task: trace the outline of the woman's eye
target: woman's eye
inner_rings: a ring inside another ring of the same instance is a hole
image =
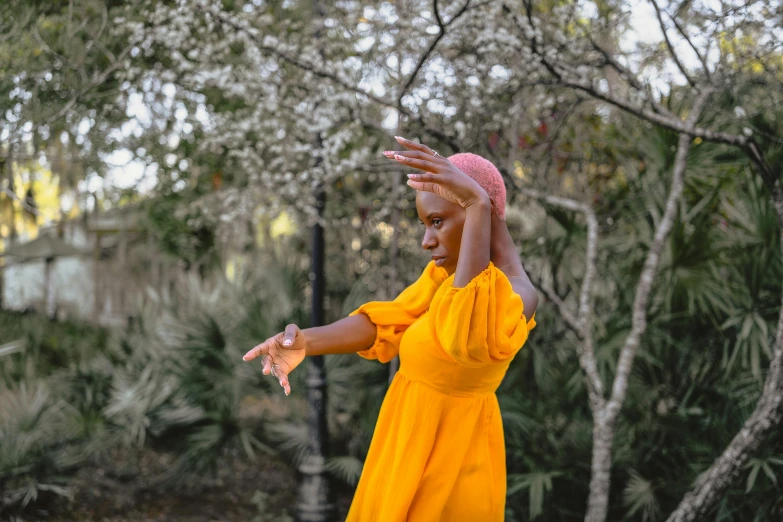
[[[441,224],[442,220],[438,219],[433,219],[432,222],[434,226],[439,226]]]

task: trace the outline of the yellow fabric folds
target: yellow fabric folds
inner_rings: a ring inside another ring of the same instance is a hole
[[[372,347],[357,353],[367,359],[376,359],[385,364],[398,355],[401,336],[408,327],[426,311],[437,289],[448,276],[445,270],[436,266],[434,262],[430,262],[425,269],[419,279],[407,288],[393,301],[378,301],[368,302],[349,314],[351,316],[361,313],[366,314],[375,325],[377,329],[376,340]]]
[[[464,287],[458,288],[453,287],[454,275],[450,276],[440,287],[432,300],[430,311],[430,324],[433,338],[437,339],[444,351],[460,365],[478,367],[513,357],[526,341],[529,333],[535,326],[534,317],[528,322],[523,314],[524,306],[521,297],[514,292],[508,278],[490,262],[489,266]]]

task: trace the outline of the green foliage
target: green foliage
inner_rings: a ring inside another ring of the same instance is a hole
[[[616,433],[609,520],[662,521],[697,479],[731,441],[756,404],[769,362],[774,327],[779,310],[783,276],[776,218],[764,186],[742,157],[731,153],[723,146],[696,143],[688,165],[685,192],[654,284],[647,329],[630,380],[628,395]],[[539,309],[538,328],[531,338],[527,362],[514,362],[500,391],[509,461],[509,491],[529,490],[528,495],[509,494],[507,520],[579,520],[582,516],[590,478],[592,416],[586,406],[582,373],[570,342],[556,316]],[[609,387],[619,351],[629,329],[633,292],[658,217],[662,214],[671,166],[673,134],[649,129],[629,138],[626,166],[627,194],[620,199],[606,198],[597,209],[601,227],[596,306],[593,312],[599,372]],[[766,443],[759,457],[748,464],[746,480],[729,491],[714,520],[772,520],[780,510],[777,461],[782,458],[779,434]],[[544,242],[530,241],[524,248],[529,257],[543,261],[561,295],[578,286],[582,272],[585,227],[580,218],[548,207]],[[642,170],[634,155],[645,159]],[[552,475],[550,494],[545,480]]]
[[[64,401],[56,399],[42,381],[21,384],[13,389],[5,389],[0,392],[0,492],[0,512],[8,505],[20,504],[24,507],[37,499],[40,492],[49,492],[67,497],[69,493],[62,475],[86,460],[86,448],[77,440],[73,422],[74,413]]]
[[[146,219],[145,224],[148,232],[155,237],[160,248],[163,252],[182,260],[188,265],[209,264],[214,261],[215,253],[215,242],[214,231],[195,214],[186,208],[188,200],[182,193],[171,193],[143,203],[146,209]]]
[[[39,315],[0,311],[0,345],[7,345],[8,353],[0,356],[0,383],[9,387],[25,378],[32,379],[38,376],[49,376],[58,369],[70,366],[76,366],[91,359],[106,348],[108,340],[108,334],[105,330],[70,321],[57,323]]]

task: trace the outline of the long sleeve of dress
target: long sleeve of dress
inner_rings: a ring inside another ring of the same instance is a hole
[[[458,363],[465,366],[478,367],[513,357],[526,341],[529,333],[536,325],[534,316],[528,322],[523,314],[524,306],[521,297],[513,291],[512,286],[505,274],[490,262],[488,268],[480,273],[463,288],[453,287],[454,275],[447,278],[433,298],[430,307],[430,327],[434,338],[438,340],[445,352]]]
[[[361,313],[366,314],[376,326],[377,332],[375,343],[368,349],[356,353],[367,359],[376,359],[383,363],[390,361],[398,354],[400,341],[405,330],[422,314],[428,309],[436,291],[446,278],[447,274],[445,270],[435,266],[434,262],[430,262],[424,270],[418,280],[408,287],[396,298],[392,301],[374,301],[365,304],[349,314],[351,316]]]

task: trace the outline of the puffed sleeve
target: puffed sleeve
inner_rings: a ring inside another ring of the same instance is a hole
[[[408,287],[393,301],[374,301],[365,304],[349,314],[351,316],[362,313],[367,315],[376,326],[377,330],[376,340],[369,349],[356,353],[367,359],[376,359],[383,363],[390,361],[398,354],[400,341],[403,333],[414,321],[428,309],[434,295],[438,288],[448,276],[445,270],[435,266],[434,262],[430,262],[417,281]]]
[[[454,288],[454,275],[446,279],[434,296],[430,308],[430,328],[433,336],[448,355],[461,365],[477,367],[512,358],[527,340],[528,334],[535,326],[535,316],[528,321],[523,314],[524,306],[521,297],[513,291],[512,286],[505,274],[490,262],[488,267],[462,288]]]

